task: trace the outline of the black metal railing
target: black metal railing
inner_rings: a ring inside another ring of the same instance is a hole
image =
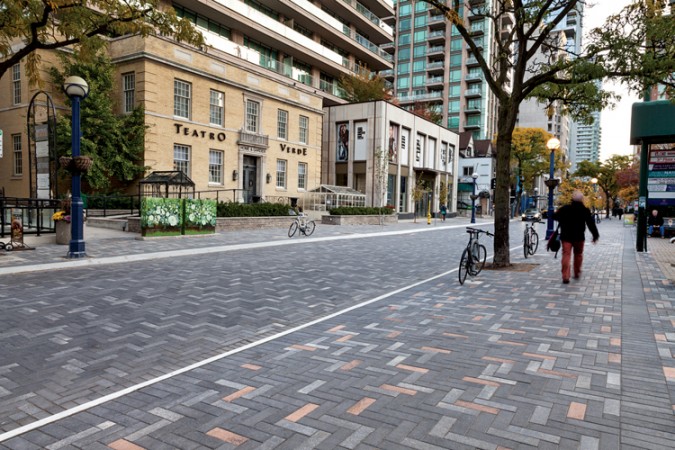
[[[55,212],[61,209],[61,201],[52,199],[25,198],[7,197],[0,197],[0,237],[4,238],[11,235],[11,225],[13,217],[20,218],[23,228],[23,234],[34,234],[38,236],[44,233],[55,233],[55,227],[52,217]]]

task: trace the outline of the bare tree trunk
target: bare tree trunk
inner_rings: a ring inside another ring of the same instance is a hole
[[[494,233],[494,257],[493,262],[496,267],[505,267],[510,265],[510,253],[509,248],[510,238],[509,234],[510,212],[510,162],[512,139],[512,133],[515,126],[516,112],[511,109],[511,99],[500,102],[498,113],[498,124],[496,174]]]

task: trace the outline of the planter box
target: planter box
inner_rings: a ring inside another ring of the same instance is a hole
[[[398,223],[398,216],[394,214],[392,215],[323,215],[320,223],[328,225],[378,225],[382,224],[389,225]]]
[[[268,217],[217,217],[216,232],[236,230],[272,228],[288,228],[296,216],[272,216]]]
[[[72,227],[71,223],[64,221],[55,221],[55,234],[56,244],[61,245],[68,245],[71,240],[71,227]]]

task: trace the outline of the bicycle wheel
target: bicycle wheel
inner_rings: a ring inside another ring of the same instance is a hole
[[[528,259],[527,258],[530,254],[530,238],[528,230],[526,229],[524,233],[523,244],[523,250],[524,258]]]
[[[460,284],[463,284],[469,272],[470,265],[471,263],[469,254],[468,249],[465,249],[462,254],[460,261],[458,273],[459,279]]]
[[[471,267],[472,271],[471,275],[474,276],[478,275],[482,270],[484,266],[486,259],[487,254],[485,246],[478,243],[474,243],[472,250],[472,262]]]
[[[308,221],[306,224],[304,231],[305,236],[311,236],[313,233],[315,229],[315,222],[313,221]]]
[[[529,254],[533,256],[536,252],[538,248],[539,239],[538,234],[533,229],[530,237]]]
[[[299,222],[295,221],[290,225],[289,229],[288,234],[289,237],[293,237],[296,232],[297,232],[298,228],[298,223]]]

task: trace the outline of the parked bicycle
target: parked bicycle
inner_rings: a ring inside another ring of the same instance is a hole
[[[486,247],[479,242],[479,237],[481,233],[487,234],[489,236],[494,237],[494,234],[484,230],[469,227],[465,230],[471,235],[468,243],[462,254],[459,267],[459,280],[460,284],[463,284],[467,276],[467,275],[476,276],[481,272],[484,266],[487,254]]]
[[[535,254],[538,248],[539,238],[537,233],[533,226],[535,222],[531,223],[533,224],[527,223],[524,231],[523,244],[523,249],[524,257],[526,258],[531,255]]]
[[[315,223],[313,220],[309,220],[308,216],[304,213],[300,213],[294,220],[289,227],[288,236],[293,237],[298,230],[306,236],[311,236],[315,229]]]

